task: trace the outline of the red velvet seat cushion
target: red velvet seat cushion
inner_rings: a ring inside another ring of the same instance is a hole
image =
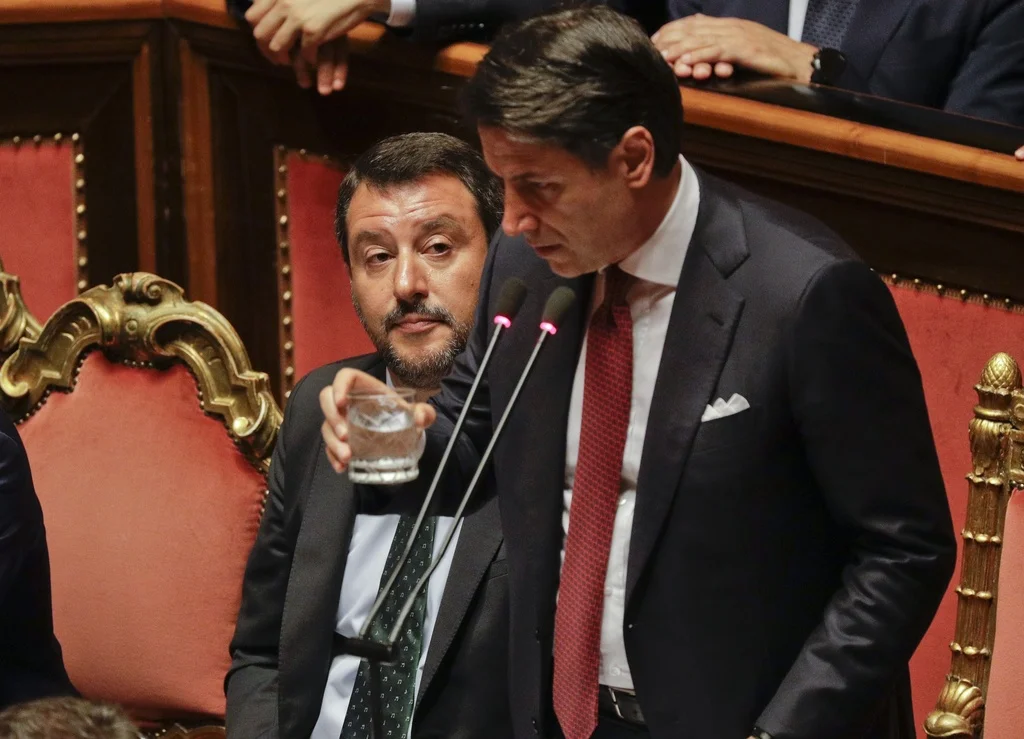
[[[223,679],[229,664],[228,647],[236,619],[245,562],[258,529],[265,479],[239,453],[219,420],[206,416],[198,406],[196,382],[184,365],[165,371],[134,369],[110,363],[97,351],[86,359],[73,394],[53,393],[39,411],[21,426],[46,524],[52,569],[55,627],[72,681],[87,697],[115,701],[128,706],[137,717],[157,719],[193,713],[222,716],[224,711]]]
[[[349,276],[334,231],[334,217],[338,189],[345,173],[320,160],[293,154],[288,157],[288,210],[293,298],[292,302],[295,376],[299,378],[320,365],[373,351],[373,346],[367,337],[352,306]]]
[[[1024,493],[1018,492],[1011,499],[1007,512],[997,597],[996,632],[985,717],[985,738],[996,739],[1019,737],[1024,731]]]
[[[77,286],[74,149],[67,139],[58,144],[51,140],[36,144],[30,140],[16,147],[11,144],[0,145],[0,252],[7,272],[20,277],[23,297],[28,308],[42,323],[59,307],[77,295]]]
[[[988,360],[997,352],[1004,351],[1018,358],[1024,358],[1024,314],[939,296],[911,288],[896,287],[893,292],[921,371],[933,431],[957,534],[963,529],[967,506],[967,484],[965,477],[972,467],[968,435],[969,425],[977,399],[974,389]],[[960,579],[959,565],[936,618],[911,662],[915,717],[919,736],[924,737],[922,722],[934,707],[950,667],[949,645],[954,635],[956,615],[956,596],[954,590]],[[1002,734],[987,732],[986,736],[1002,739]]]

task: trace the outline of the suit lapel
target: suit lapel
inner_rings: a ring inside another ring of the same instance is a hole
[[[468,514],[462,524],[439,609],[433,628],[418,694],[421,697],[427,693],[440,665],[453,642],[460,627],[502,541],[501,525],[496,498],[492,498],[478,510]]]
[[[700,176],[701,201],[697,224],[684,264],[674,301],[654,391],[638,478],[636,503],[628,563],[626,596],[628,605],[641,574],[649,561],[679,486],[693,440],[727,358],[744,300],[727,286],[725,277],[748,256],[742,218],[738,204],[728,201],[719,194],[712,179]]]
[[[336,474],[327,462],[322,440],[313,455],[313,468],[303,487],[308,493],[296,542],[284,604],[279,651],[279,706],[282,735],[308,735],[312,731],[319,713],[323,693],[331,663],[332,637],[335,630],[342,582],[347,562],[348,549],[358,508],[354,489],[347,476]],[[380,363],[365,367],[366,371],[380,379],[384,379],[384,364]]]

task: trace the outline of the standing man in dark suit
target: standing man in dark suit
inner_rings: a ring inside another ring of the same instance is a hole
[[[543,303],[553,287],[568,286],[580,297],[539,359],[494,453],[490,490],[497,489],[508,552],[511,600],[510,686],[515,737],[703,739],[877,739],[914,736],[907,699],[909,658],[933,616],[954,568],[955,541],[917,368],[889,291],[837,236],[813,219],[701,173],[679,156],[683,116],[675,78],[640,27],[605,7],[542,15],[497,38],[466,90],[466,107],[477,123],[486,162],[505,184],[504,236],[491,246],[473,336],[436,399],[414,410],[427,433],[421,471],[433,470],[481,359],[500,287],[511,275],[524,279],[531,293],[488,367],[458,443],[449,489],[458,490],[490,439],[535,341]],[[344,412],[348,390],[381,390],[378,380],[348,368],[320,395],[328,457],[339,472],[350,458]]]
[[[241,610],[232,647],[233,664],[226,682],[228,736],[240,739],[270,738],[361,739],[367,736],[364,716],[371,699],[365,663],[331,649],[338,636],[356,636],[396,555],[405,544],[415,515],[401,515],[356,492],[346,477],[335,476],[324,459],[317,394],[341,367],[357,368],[392,386],[413,388],[421,400],[433,394],[468,339],[489,237],[500,221],[501,190],[476,151],[457,139],[441,134],[410,134],[381,141],[356,161],[339,190],[337,233],[350,272],[354,305],[378,353],[315,369],[292,392],[272,461],[268,505],[246,572]],[[385,713],[384,736],[447,739],[503,738],[511,735],[507,688],[508,617],[506,568],[497,503],[492,497],[471,511],[432,577],[400,643],[403,660],[382,668],[383,702],[398,707]],[[438,515],[417,538],[418,551],[435,554],[454,520]],[[415,582],[429,560],[417,557],[402,572]],[[392,598],[377,618],[390,629],[399,602]],[[391,691],[399,683],[414,690]]]
[[[736,66],[778,78],[818,82],[860,92],[1024,127],[1024,0],[669,0],[670,18],[675,19],[653,36],[656,45],[680,76],[701,79],[731,75]]]
[[[53,632],[50,571],[43,515],[34,487],[25,448],[15,426],[5,414],[0,411],[0,709],[13,704],[51,696],[76,695],[64,668],[60,646]]]

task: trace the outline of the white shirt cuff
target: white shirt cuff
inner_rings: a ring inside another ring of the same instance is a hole
[[[391,10],[386,22],[388,26],[397,27],[404,27],[412,25],[415,19],[416,9],[416,0],[391,0]]]

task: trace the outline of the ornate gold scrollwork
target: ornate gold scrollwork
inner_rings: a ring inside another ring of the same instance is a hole
[[[979,400],[969,431],[973,470],[968,474],[969,494],[966,528],[963,533],[963,563],[958,595],[956,630],[950,647],[952,654],[950,673],[934,709],[927,718],[924,729],[930,739],[977,739],[982,728],[994,637],[996,608],[998,601],[998,576],[1006,509],[1013,487],[1014,470],[1012,461],[1019,452],[1019,445],[1012,442],[1017,415],[1016,407],[1024,402],[1020,367],[1008,354],[1000,353],[990,359],[976,388]]]
[[[248,460],[266,475],[282,413],[269,388],[269,377],[251,369],[249,358],[235,330],[222,315],[203,303],[187,301],[178,285],[149,273],[120,274],[110,286],[95,286],[63,306],[43,326],[39,335],[25,340],[0,368],[0,401],[15,420],[22,420],[37,410],[52,390],[72,391],[85,353],[100,348],[109,359],[135,366],[164,367],[178,360],[189,367],[199,386],[199,404],[205,412],[221,420]]]
[[[40,334],[41,326],[28,310],[21,295],[19,278],[6,272],[1,258],[0,261],[0,360],[13,352],[22,337],[35,338]]]
[[[925,731],[929,737],[945,739],[972,739],[982,724],[984,712],[984,701],[981,689],[965,680],[949,678],[943,689],[939,699],[939,705],[946,707],[945,711],[934,711],[926,718]]]

